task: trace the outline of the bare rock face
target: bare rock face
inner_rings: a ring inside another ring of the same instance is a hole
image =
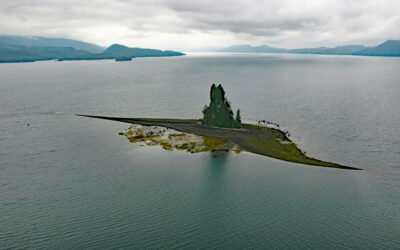
[[[210,102],[209,106],[205,106],[203,110],[204,117],[202,121],[204,125],[227,128],[240,128],[240,119],[238,120],[234,118],[234,114],[228,101],[225,96],[225,91],[221,85],[215,86],[214,83],[211,87],[210,96]]]

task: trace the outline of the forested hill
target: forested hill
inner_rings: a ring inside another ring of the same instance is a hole
[[[105,49],[97,45],[76,40],[60,38],[26,37],[0,35],[0,62],[29,62],[45,60],[89,60],[112,59],[143,57],[181,56],[185,54],[183,53],[175,51],[164,51],[155,49],[139,48],[132,48],[122,45],[115,44]]]

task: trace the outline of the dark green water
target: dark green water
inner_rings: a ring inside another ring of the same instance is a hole
[[[400,100],[400,59],[384,58],[285,55],[197,55],[178,58],[150,58],[121,63],[110,61],[76,62],[46,62],[23,64],[0,64],[0,210],[0,249],[45,248],[50,249],[117,248],[314,248],[398,249],[400,244]],[[312,156],[345,164],[363,167],[365,171],[349,171],[305,166],[249,154],[189,154],[130,144],[124,137],[117,135],[128,125],[115,122],[76,117],[74,113],[147,117],[165,117],[188,118],[199,117],[202,107],[207,103],[209,87],[213,82],[222,83],[235,109],[240,106],[244,120],[265,119],[279,123],[291,132],[295,141]]]

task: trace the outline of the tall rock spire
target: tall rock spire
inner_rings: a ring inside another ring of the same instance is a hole
[[[241,123],[234,119],[234,115],[229,102],[225,97],[225,92],[222,86],[213,84],[211,87],[210,96],[210,102],[209,106],[205,106],[203,110],[203,124],[210,126],[232,128],[239,128]]]

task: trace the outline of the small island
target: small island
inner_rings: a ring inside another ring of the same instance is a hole
[[[220,151],[232,151],[238,153],[245,151],[290,162],[316,166],[354,170],[361,170],[358,168],[346,166],[335,163],[319,160],[308,156],[298,148],[296,144],[289,139],[286,133],[276,128],[253,124],[242,123],[241,118],[240,110],[238,109],[235,116],[230,103],[225,96],[225,92],[222,86],[213,84],[210,93],[210,104],[203,108],[203,119],[170,119],[148,118],[129,118],[83,115],[78,115],[80,116],[118,121],[133,124],[125,131],[119,134],[125,136],[133,143],[141,143],[148,146],[153,146],[158,145],[167,150],[184,150],[192,153]]]
[[[119,57],[115,58],[115,61],[118,62],[128,61],[132,61],[132,58],[130,57]]]

